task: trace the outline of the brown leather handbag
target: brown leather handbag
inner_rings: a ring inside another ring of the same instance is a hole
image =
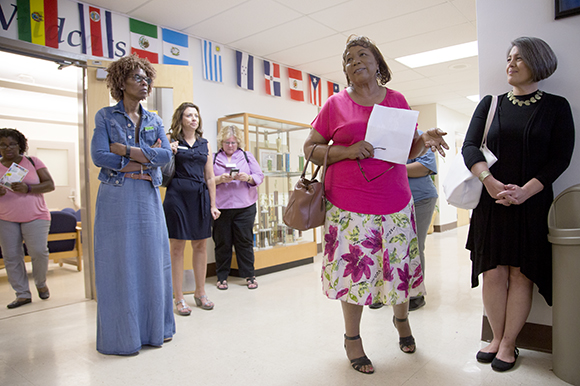
[[[292,228],[303,231],[324,225],[326,212],[326,203],[324,186],[324,182],[328,153],[330,145],[327,148],[323,166],[318,166],[315,171],[310,180],[306,179],[305,174],[312,155],[317,145],[315,145],[309,155],[301,176],[295,186],[294,191],[290,193],[289,201],[284,214],[283,220],[286,225]],[[317,181],[316,177],[321,167],[323,167],[321,182]]]

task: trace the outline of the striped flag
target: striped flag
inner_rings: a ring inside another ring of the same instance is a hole
[[[290,90],[290,95],[291,99],[298,101],[304,101],[304,95],[302,77],[302,71],[289,68],[288,69],[289,82]]]
[[[310,86],[310,103],[316,105],[320,107],[322,106],[322,93],[321,80],[319,77],[309,74]]]
[[[187,35],[173,31],[168,29],[162,28],[163,50],[163,64],[180,65],[188,65],[189,51],[189,39]]]
[[[281,97],[281,87],[280,68],[280,64],[274,63],[264,60],[265,89],[267,94],[277,97]]]
[[[242,88],[250,90],[254,90],[254,72],[253,61],[254,57],[244,52],[236,51],[236,58],[237,80],[237,85]]]
[[[327,81],[328,93],[328,98],[333,95],[338,93],[340,91],[339,86],[338,84],[333,82]]]
[[[210,41],[206,40],[201,41],[202,46],[203,66],[203,74],[205,79],[217,82],[223,82],[222,67],[221,46]]]
[[[112,16],[110,11],[95,7],[78,3],[78,7],[80,19],[81,39],[81,53],[89,55],[110,58],[114,58]]]
[[[58,0],[17,0],[18,39],[36,44],[54,48],[59,48],[58,15]]]
[[[159,63],[159,46],[157,26],[155,25],[140,21],[135,19],[129,18],[129,23],[131,35],[131,52],[134,53],[141,58],[147,58],[152,63]]]

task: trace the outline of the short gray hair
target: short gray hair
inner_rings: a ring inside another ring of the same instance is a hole
[[[518,48],[519,53],[524,62],[530,69],[532,73],[533,82],[538,82],[551,76],[555,71],[557,67],[557,57],[549,45],[543,39],[532,37],[520,37],[512,41],[507,56],[508,56],[514,46]]]

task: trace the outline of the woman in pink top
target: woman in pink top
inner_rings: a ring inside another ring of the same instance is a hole
[[[304,145],[305,155],[314,151],[312,158],[316,164],[321,164],[328,148],[328,168],[325,181],[325,188],[328,201],[325,225],[325,244],[322,273],[323,289],[328,298],[341,300],[345,325],[345,349],[352,366],[357,371],[368,374],[375,372],[373,366],[364,352],[359,333],[363,306],[378,302],[393,305],[393,322],[399,333],[399,348],[406,353],[415,353],[415,343],[408,320],[408,301],[410,296],[419,296],[424,293],[423,278],[418,253],[413,204],[405,165],[374,159],[374,146],[365,140],[368,119],[375,104],[395,108],[410,109],[403,95],[384,86],[391,78],[391,73],[381,53],[371,40],[363,36],[350,36],[343,54],[343,70],[346,76],[348,88],[329,98],[312,124],[313,128]],[[415,132],[408,158],[418,157],[429,148],[442,154],[448,147],[442,137],[445,133],[438,129],[432,129],[421,135]]]
[[[37,157],[27,157],[23,155],[28,149],[27,140],[18,130],[3,128],[0,132],[0,176],[4,176],[13,163],[29,170],[22,182],[12,182],[8,188],[0,184],[0,244],[8,278],[11,285],[16,292],[17,299],[6,306],[10,308],[15,308],[31,302],[31,296],[24,258],[23,241],[25,242],[32,262],[33,274],[39,297],[44,300],[50,296],[46,281],[49,253],[47,243],[51,217],[42,194],[55,190],[53,179],[45,165]]]

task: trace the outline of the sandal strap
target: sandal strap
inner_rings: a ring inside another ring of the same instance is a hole
[[[182,304],[183,307],[187,307],[187,305],[184,299],[182,299],[180,300],[175,302],[175,305],[178,306],[180,304]]]
[[[357,340],[361,338],[360,335],[360,334],[355,335],[357,336],[351,337],[350,337],[345,334],[344,333],[344,338],[347,340]]]
[[[406,317],[402,319],[398,318],[395,315],[394,318],[395,319],[397,323],[402,323],[407,322],[408,318],[408,314]]]

